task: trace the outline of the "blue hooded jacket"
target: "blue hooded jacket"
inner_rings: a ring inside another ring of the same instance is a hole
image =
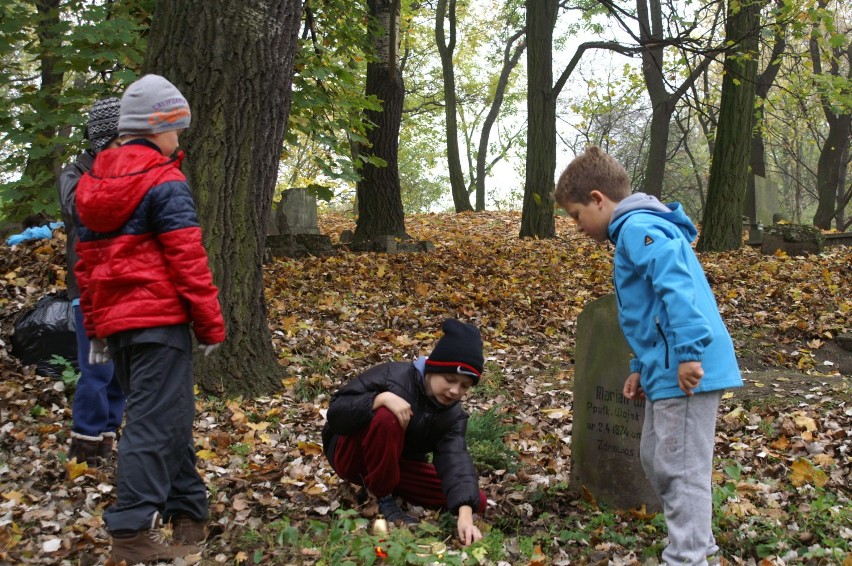
[[[663,205],[655,197],[637,192],[617,204],[609,225],[609,238],[615,244],[614,279],[621,328],[636,357],[631,360],[631,371],[640,373],[640,381],[647,398],[653,401],[686,395],[678,386],[678,364],[687,361],[701,361],[704,375],[694,392],[698,393],[743,386],[732,341],[722,319],[702,267],[690,245],[697,235],[697,230],[678,203]]]

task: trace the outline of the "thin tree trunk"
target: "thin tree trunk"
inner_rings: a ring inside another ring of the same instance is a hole
[[[456,88],[453,59],[456,42],[456,0],[438,0],[436,12],[435,29],[435,36],[441,62],[444,91],[447,159],[449,176],[454,205],[456,213],[474,210],[471,206],[461,165],[458,138]],[[449,41],[445,33],[445,19],[449,24]]]
[[[499,113],[512,70],[514,69],[526,48],[526,42],[524,38],[525,32],[521,30],[513,35],[508,41],[504,51],[503,63],[492,103],[481,130],[477,154],[475,186],[475,211],[485,211],[485,179],[489,169],[486,165],[490,133]],[[518,39],[520,39],[519,43],[512,49]]]
[[[195,358],[196,380],[204,391],[217,394],[253,396],[278,390],[283,372],[272,346],[265,303],[262,264],[268,222],[290,105],[293,70],[302,1],[298,0],[248,0],[237,4],[226,0],[161,0],[156,6],[144,71],[161,74],[173,82],[190,102],[193,124],[180,140],[188,155],[184,167],[195,196],[215,283],[218,287],[227,330],[226,344],[212,356]]]
[[[814,226],[826,230],[831,229],[831,223],[837,215],[836,203],[839,195],[842,199],[844,188],[840,183],[842,169],[844,165],[842,160],[850,144],[850,126],[852,126],[852,114],[836,112],[836,107],[826,94],[822,94],[821,104],[829,129],[821,149],[817,171],[817,184],[818,206],[813,218]],[[833,77],[840,77],[840,62],[844,60],[847,68],[846,79],[852,79],[852,42],[845,49],[837,48],[831,54],[828,74]],[[811,59],[816,76],[822,74],[821,53],[817,39],[813,36],[810,43]]]
[[[762,0],[754,0],[747,3],[740,3],[737,11],[730,4],[726,35],[728,43],[736,44],[737,48],[726,55],[716,143],[711,166],[707,202],[703,218],[701,235],[697,247],[700,251],[723,251],[741,248],[742,242],[742,205],[747,183],[757,68],[758,38]]]

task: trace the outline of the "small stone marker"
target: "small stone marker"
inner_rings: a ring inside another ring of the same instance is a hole
[[[575,360],[571,479],[572,486],[578,491],[582,485],[598,501],[617,508],[638,508],[645,504],[647,511],[660,511],[660,504],[646,477],[639,458],[639,450],[644,414],[644,401],[627,400],[623,395],[623,384],[630,372],[629,363],[631,352],[623,336],[617,317],[617,307],[614,295],[608,295],[587,305],[578,318]]]

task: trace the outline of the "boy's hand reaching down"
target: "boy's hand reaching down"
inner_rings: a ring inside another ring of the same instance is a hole
[[[198,349],[203,352],[205,357],[210,355],[210,354],[221,346],[221,343],[217,343],[215,344],[199,344]]]
[[[631,399],[645,399],[646,397],[640,383],[640,374],[634,372],[629,375],[624,384],[623,393],[626,398]]]
[[[679,387],[689,396],[693,395],[693,390],[699,383],[704,374],[704,372],[700,361],[680,362],[678,369],[678,379]]]
[[[466,505],[459,507],[458,514],[457,528],[461,543],[465,546],[482,539],[482,535],[478,527],[473,523],[472,508]]]

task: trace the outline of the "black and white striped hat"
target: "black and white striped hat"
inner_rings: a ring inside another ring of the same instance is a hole
[[[89,141],[90,147],[93,153],[97,154],[107,146],[112,140],[118,136],[118,124],[120,113],[120,99],[113,97],[97,100],[89,111],[89,118],[86,130],[86,137]]]

